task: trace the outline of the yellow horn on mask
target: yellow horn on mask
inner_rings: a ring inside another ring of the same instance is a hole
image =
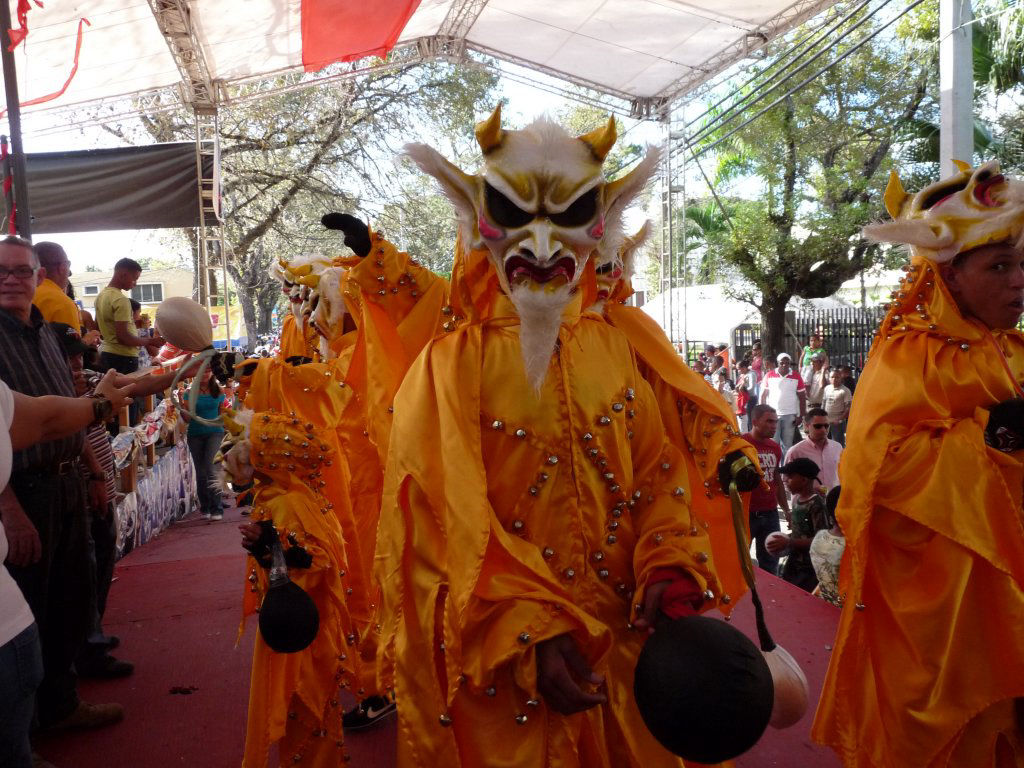
[[[895,219],[899,217],[904,204],[908,196],[897,174],[894,170],[890,172],[890,178],[883,196],[883,201],[886,209],[890,216]]]
[[[971,171],[972,167],[970,164],[960,160],[955,159],[951,159],[952,163],[956,166],[957,170],[962,173]]]
[[[475,128],[475,135],[482,152],[486,155],[501,144],[504,133],[501,126],[501,104],[499,103],[494,110],[489,118],[478,123]]]
[[[295,277],[303,277],[310,274],[313,268],[313,264],[307,264],[289,268],[288,272]]]
[[[302,285],[317,289],[321,276],[318,274],[310,274],[298,278],[296,282]]]
[[[591,132],[578,137],[582,141],[588,145],[597,159],[603,162],[609,152],[617,139],[617,134],[614,116],[611,116],[605,125]]]

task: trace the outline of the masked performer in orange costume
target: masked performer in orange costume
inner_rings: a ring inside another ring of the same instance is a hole
[[[723,589],[721,600],[723,612],[730,613],[733,602],[747,591],[739,563],[731,500],[727,493],[733,463],[744,455],[750,462],[738,479],[740,489],[747,492],[760,481],[756,449],[742,438],[736,426],[736,417],[721,396],[708,386],[704,378],[687,366],[676,352],[660,326],[642,310],[624,303],[633,292],[630,280],[634,255],[648,237],[651,222],[646,222],[638,232],[625,239],[607,235],[597,251],[598,309],[610,323],[625,334],[637,357],[640,371],[654,392],[669,439],[683,455],[691,482],[700,481],[690,501],[691,510],[707,524],[717,573]],[[744,495],[744,504],[749,506],[749,495]]]
[[[844,486],[837,516],[847,538],[839,582],[844,601],[838,635],[812,735],[838,752],[845,766],[856,768],[1007,768],[1024,766],[1021,720],[1024,691],[1024,536],[1022,530],[1022,492],[1024,488],[1024,339],[1015,329],[1024,306],[1024,184],[1002,177],[995,162],[974,170],[962,165],[960,173],[908,197],[894,173],[884,198],[893,222],[868,226],[865,234],[876,240],[910,245],[911,262],[858,384],[840,471]]]
[[[377,570],[399,711],[399,764],[403,766],[680,766],[646,731],[632,697],[632,672],[645,635],[631,625],[647,626],[665,601],[692,611],[715,607],[721,595],[704,528],[690,513],[686,465],[667,439],[656,402],[624,337],[594,312],[583,312],[597,296],[591,255],[608,218],[615,218],[656,168],[653,151],[631,174],[609,184],[600,176],[603,159],[615,141],[614,123],[577,139],[543,119],[520,131],[504,131],[498,110],[476,130],[485,159],[484,176],[469,176],[422,144],[406,148],[423,170],[437,177],[459,210],[462,243],[486,248],[459,252],[452,288],[454,311],[467,321],[428,345],[409,371],[396,398],[377,550]]]
[[[271,275],[281,283],[282,293],[287,297],[289,304],[289,311],[284,317],[279,338],[278,357],[283,360],[296,359],[312,360],[316,358],[318,339],[316,331],[306,322],[302,315],[303,298],[308,295],[308,287],[296,281],[309,275],[315,266],[322,268],[327,265],[319,262],[315,264],[302,259],[302,263],[288,264],[283,262],[271,268]]]
[[[376,643],[375,614],[379,597],[371,572],[383,483],[383,466],[390,426],[393,398],[411,362],[430,339],[452,327],[452,309],[446,305],[448,282],[423,268],[356,217],[334,212],[323,217],[324,226],[344,232],[345,242],[356,255],[337,259],[327,268],[314,259],[305,259],[313,268],[298,267],[304,274],[285,274],[303,289],[297,314],[320,336],[319,349],[341,391],[339,417],[320,435],[337,450],[340,459],[325,477],[324,494],[332,501],[344,535],[348,566],[347,607],[356,625],[362,664],[357,665],[359,684],[352,689],[377,715],[389,711],[389,703],[367,695],[374,692]],[[371,723],[362,706],[359,712],[345,714],[347,727],[365,727]]]
[[[251,522],[263,526],[263,540],[248,539],[252,555],[248,563],[250,587],[243,605],[246,617],[258,611],[268,591],[268,535],[281,541],[291,580],[311,597],[319,615],[319,627],[311,645],[295,653],[277,653],[258,635],[254,654],[244,761],[245,768],[265,767],[270,745],[277,741],[282,765],[337,766],[344,758],[338,690],[354,686],[352,651],[356,642],[355,628],[345,603],[347,564],[341,526],[322,492],[324,474],[332,471],[335,457],[330,444],[319,437],[340,417],[342,394],[329,368],[321,364],[294,366],[273,358],[244,364],[239,377],[249,414],[247,435],[231,422],[237,440],[223,461],[230,477],[239,483],[255,476],[255,493]]]

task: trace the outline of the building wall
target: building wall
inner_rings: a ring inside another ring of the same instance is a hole
[[[180,269],[153,269],[143,271],[138,283],[143,295],[141,302],[144,308],[144,313],[152,315],[160,300],[148,300],[154,296],[161,296],[161,299],[176,296],[192,297],[193,275],[191,271]],[[112,271],[75,273],[69,278],[75,292],[75,296],[83,308],[92,313],[94,310],[96,295],[106,287],[113,275]],[[144,286],[160,286],[159,293]]]

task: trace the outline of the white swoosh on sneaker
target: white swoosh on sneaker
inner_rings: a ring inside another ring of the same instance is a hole
[[[385,713],[390,709],[390,705],[386,705],[380,709],[374,709],[372,706],[367,708],[365,713],[368,719],[374,719],[379,716]]]

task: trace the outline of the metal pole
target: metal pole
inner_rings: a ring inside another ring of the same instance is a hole
[[[973,165],[973,85],[972,28],[970,22],[973,17],[971,0],[940,0],[940,37],[939,41],[940,59],[940,175],[944,176],[957,172],[952,160],[959,160]]]
[[[686,154],[682,153],[680,163],[681,189],[683,218],[682,222],[681,245],[681,262],[683,282],[682,311],[682,334],[684,349],[688,349],[688,289],[689,285],[688,272],[688,244],[687,240],[688,224],[686,217],[687,203],[686,174]],[[684,141],[686,141],[684,126]]]
[[[671,157],[671,111],[666,112],[666,137],[665,141],[667,150],[665,154],[666,194],[663,214],[666,218],[668,241],[668,291],[667,295],[668,315],[668,322],[667,331],[670,342],[674,345],[676,341],[675,334],[674,299],[673,295],[675,270],[674,259],[675,247],[672,197],[673,191],[673,179]]]
[[[16,70],[13,52],[9,50],[9,38],[8,31],[12,28],[9,0],[0,0],[0,57],[2,61],[8,119],[12,149],[11,153],[17,232],[25,239],[31,239],[31,217],[28,198],[26,162],[22,142],[20,103],[16,75]]]

